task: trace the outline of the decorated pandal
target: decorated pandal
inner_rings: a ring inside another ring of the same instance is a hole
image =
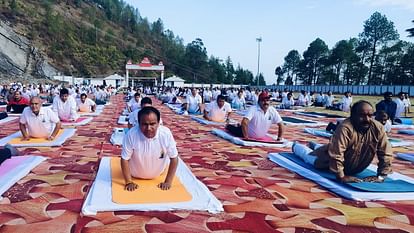
[[[270,153],[292,152],[290,147],[246,146],[235,144],[212,133],[213,129],[225,130],[221,124],[212,125],[200,124],[189,116],[178,115],[157,100],[153,99],[154,104],[162,113],[163,124],[171,129],[176,141],[184,172],[194,181],[196,186],[207,195],[187,207],[177,203],[195,200],[195,195],[190,187],[176,199],[172,199],[157,210],[147,203],[132,203],[120,196],[105,210],[106,204],[99,199],[93,199],[93,191],[103,196],[120,195],[109,189],[101,190],[90,187],[107,184],[109,188],[114,181],[97,178],[102,170],[110,166],[111,157],[119,157],[121,153],[120,145],[113,145],[110,141],[114,128],[127,127],[117,123],[125,105],[122,94],[111,97],[111,104],[105,107],[100,115],[94,117],[88,124],[76,126],[76,132],[60,146],[46,147],[21,147],[24,154],[44,157],[32,170],[4,192],[0,205],[0,231],[6,232],[198,232],[225,231],[250,232],[414,232],[414,200],[355,200],[344,198],[324,187],[268,159]],[[296,124],[287,126],[284,137],[287,141],[327,143],[329,138],[310,134],[303,130],[312,126]],[[413,166],[411,162],[395,158],[393,162],[393,170],[404,176],[414,178]],[[0,126],[0,139],[18,131],[18,120],[16,119]],[[298,118],[309,121],[316,121],[312,117],[284,111],[279,112],[284,117]],[[413,152],[414,146],[393,147],[393,152],[409,154]],[[393,129],[393,137],[399,140],[413,140],[412,135],[406,134],[397,134],[397,129]],[[94,211],[87,208],[88,203],[103,207]],[[326,123],[335,118],[317,118],[318,123]],[[233,114],[232,118],[238,122],[242,119],[241,115]],[[272,128],[270,133],[276,134],[277,127]],[[313,129],[322,129],[325,127],[316,125]],[[180,177],[182,183],[187,180]]]

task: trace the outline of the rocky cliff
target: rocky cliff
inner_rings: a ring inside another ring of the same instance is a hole
[[[25,37],[16,33],[6,22],[0,20],[0,76],[2,80],[11,79],[23,79],[28,80],[34,78],[50,78],[58,73],[58,71],[48,63],[46,58],[39,50],[32,46],[31,41]]]

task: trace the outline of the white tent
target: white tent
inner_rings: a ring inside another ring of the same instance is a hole
[[[181,78],[174,75],[175,76],[172,76],[164,80],[165,81],[165,85],[167,86],[174,87],[182,87],[184,86],[184,82],[185,80]]]

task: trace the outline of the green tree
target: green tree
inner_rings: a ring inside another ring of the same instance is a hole
[[[207,72],[205,72],[208,66],[207,63],[207,52],[205,46],[204,48],[204,44],[200,38],[196,38],[196,39],[186,46],[185,55],[186,60],[186,64],[191,68],[192,82],[201,83],[205,81],[209,81],[207,77],[203,77],[202,74]]]
[[[393,42],[399,38],[399,35],[395,28],[393,23],[387,19],[385,15],[381,15],[379,12],[375,12],[364,24],[364,30],[360,35],[360,39],[365,42],[370,50],[370,55],[371,55],[369,63],[368,80],[368,84],[372,84],[372,79],[371,81],[375,60],[377,55],[378,47],[385,46],[390,43]]]
[[[230,57],[228,56],[225,62],[226,72],[226,80],[227,82],[225,83],[231,83],[231,85],[234,81],[235,71],[233,64],[233,63]]]
[[[301,57],[300,56],[299,52],[296,50],[291,50],[284,59],[283,70],[286,70],[287,74],[291,77],[296,77],[295,80],[295,85],[297,82],[297,73]]]
[[[312,42],[311,42],[307,50],[303,54],[303,60],[299,64],[299,68],[302,80],[304,84],[309,84],[311,85],[317,83],[323,67],[322,64],[322,60],[326,58],[328,55],[329,50],[327,46],[324,41],[318,38]]]
[[[284,71],[279,65],[275,70],[275,75],[277,76],[276,83],[278,85],[284,81],[284,80],[283,76],[285,72]]]
[[[409,31],[409,36],[412,37],[414,37],[414,28],[411,28],[406,30],[408,33]],[[412,22],[414,23],[414,19]]]

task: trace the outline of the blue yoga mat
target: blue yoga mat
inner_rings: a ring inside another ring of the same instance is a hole
[[[408,130],[398,130],[399,135],[400,134],[403,134],[414,135],[414,130],[410,130],[406,129]]]
[[[339,115],[333,114],[325,113],[310,111],[309,112],[305,112],[305,113],[313,115],[323,116],[329,118],[340,118],[344,117]]]
[[[398,118],[401,120],[402,124],[407,125],[412,125],[413,123],[413,122],[412,118],[408,118],[400,117],[402,118]]]
[[[407,182],[403,180],[395,180],[388,178],[386,178],[383,183],[366,182],[356,183],[345,183],[345,185],[351,186],[351,187],[360,191],[373,192],[414,192],[414,184]],[[331,180],[337,180],[334,174],[328,171],[319,170],[315,168],[311,165],[306,163],[300,158],[296,155],[292,153],[288,153],[282,152],[284,153],[278,153],[282,156],[303,167]],[[366,169],[362,172],[354,176],[361,178],[361,179],[368,176],[373,176],[377,175],[376,172]]]
[[[316,123],[316,122],[304,120],[302,119],[290,117],[282,117],[282,120],[286,122],[295,123]]]

